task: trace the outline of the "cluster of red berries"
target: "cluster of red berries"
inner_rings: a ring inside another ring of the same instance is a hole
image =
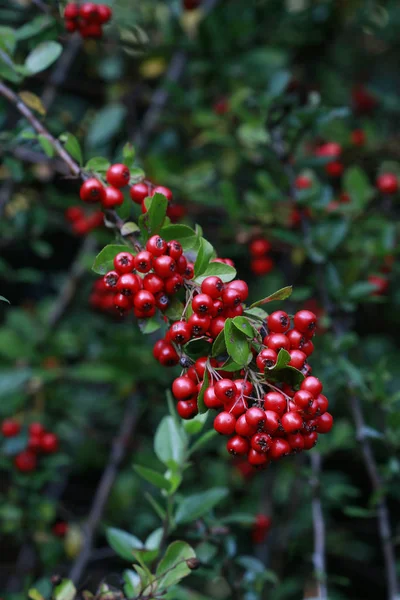
[[[273,259],[268,255],[271,249],[271,245],[269,241],[262,237],[258,237],[252,240],[249,245],[251,260],[250,266],[253,273],[257,276],[268,274],[273,268],[274,264]]]
[[[88,215],[84,211],[80,206],[71,206],[65,210],[65,218],[71,225],[73,232],[78,235],[82,236],[99,227],[104,224],[104,216],[102,211],[96,211]]]
[[[93,283],[91,292],[89,298],[89,303],[92,308],[106,313],[117,316],[118,312],[115,306],[114,300],[115,292],[114,290],[106,285],[102,276]]]
[[[14,466],[21,472],[33,472],[37,467],[38,455],[43,454],[53,454],[59,449],[59,441],[57,435],[45,429],[41,423],[33,422],[28,426],[28,440],[26,448],[14,456]],[[2,422],[1,429],[1,434],[6,438],[11,438],[17,436],[21,431],[21,426],[19,422],[13,419],[6,419]]]
[[[69,3],[66,7],[64,13],[65,27],[68,32],[73,32],[78,31],[83,38],[91,38],[98,39],[102,37],[102,26],[108,22],[112,15],[112,11],[109,6],[96,4],[92,2],[87,2],[80,5],[73,3]]]

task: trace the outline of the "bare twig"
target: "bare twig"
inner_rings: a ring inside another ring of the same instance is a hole
[[[312,514],[314,534],[314,546],[313,561],[315,577],[318,583],[319,600],[327,600],[328,596],[326,582],[326,568],[325,545],[325,525],[321,502],[320,491],[321,454],[314,451],[310,455],[312,470],[312,478],[311,482],[312,490]]]
[[[69,576],[74,582],[78,582],[81,578],[86,566],[90,559],[94,538],[113,484],[118,472],[120,466],[125,456],[127,446],[136,426],[138,414],[138,397],[132,396],[129,401],[125,412],[117,438],[113,442],[109,460],[99,483],[85,527],[85,539],[83,547],[72,568]]]

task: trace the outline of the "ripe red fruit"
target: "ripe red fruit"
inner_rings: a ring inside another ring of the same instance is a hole
[[[325,167],[326,173],[331,177],[332,177],[336,178],[341,176],[344,170],[344,164],[338,161],[333,161],[335,162],[328,163]]]
[[[164,281],[158,276],[153,273],[148,273],[143,279],[143,288],[150,292],[154,295],[160,292],[164,289]]]
[[[351,132],[351,143],[354,145],[358,146],[362,146],[365,144],[366,138],[365,132],[361,129],[356,129]]]
[[[263,342],[271,349],[278,353],[280,349],[284,349],[288,351],[290,350],[290,343],[286,335],[278,333],[274,333],[264,338]]]
[[[192,263],[187,263],[186,267],[183,273],[184,278],[187,279],[192,279],[194,276],[194,264]]]
[[[170,189],[164,186],[157,186],[151,191],[150,196],[152,197],[157,193],[164,195],[170,203],[172,201],[173,195]]]
[[[118,271],[110,271],[104,275],[103,281],[105,286],[107,290],[115,288],[117,284],[118,280],[120,276],[117,272]]]
[[[188,323],[184,321],[175,321],[171,326],[169,332],[169,339],[179,345],[182,345],[188,342],[191,336],[191,329]]]
[[[208,295],[203,293],[200,293],[193,298],[192,303],[192,308],[194,312],[200,315],[210,315],[213,309],[213,302],[212,298]]]
[[[252,436],[251,441],[251,447],[258,452],[263,453],[267,453],[271,445],[272,439],[269,434],[264,432],[259,432],[261,433],[256,433]]]
[[[225,287],[222,293],[222,300],[225,306],[229,308],[233,308],[239,305],[242,301],[242,296],[241,292],[233,288]]]
[[[32,422],[29,426],[28,430],[30,435],[33,436],[40,436],[44,434],[45,430],[44,426],[40,423],[36,422]]]
[[[288,364],[293,367],[299,370],[301,370],[303,367],[307,357],[305,353],[300,350],[290,350],[289,354],[291,358],[289,363]]]
[[[209,329],[210,335],[215,339],[224,328],[226,318],[222,317],[223,316],[219,316],[213,319],[212,320]]]
[[[215,300],[219,298],[224,289],[224,284],[220,278],[216,276],[212,276],[205,278],[201,285],[201,290],[202,294],[206,294]]]
[[[298,431],[302,428],[303,424],[303,419],[298,412],[291,411],[284,414],[281,418],[281,423],[283,428],[286,433],[294,433]]]
[[[308,357],[309,356],[313,353],[314,349],[314,345],[312,341],[311,340],[307,340],[303,345],[301,348],[302,352]]]
[[[295,180],[295,185],[296,189],[301,190],[307,189],[311,187],[312,185],[312,180],[308,177],[304,175],[299,175]]]
[[[269,452],[272,459],[276,460],[291,453],[291,448],[287,440],[283,438],[274,438],[271,443],[271,447]]]
[[[235,290],[240,294],[240,298],[243,303],[248,297],[249,291],[247,283],[242,280],[238,279],[231,282],[226,285],[226,288]]]
[[[78,18],[79,14],[79,5],[74,3],[70,3],[65,7],[64,14],[64,18],[69,20],[69,19],[73,20]]]
[[[71,33],[75,32],[78,28],[78,23],[74,20],[70,20],[66,19],[65,22],[65,30]]]
[[[124,197],[122,192],[115,187],[109,186],[104,189],[104,195],[102,199],[102,206],[106,209],[111,209],[117,206],[122,205],[124,201]]]
[[[58,449],[59,443],[58,438],[55,434],[51,433],[44,433],[40,439],[40,448],[43,452],[48,454],[56,452]]]
[[[214,386],[214,391],[216,396],[221,402],[226,403],[234,399],[237,395],[237,389],[235,385],[231,380],[227,379],[220,379]]]
[[[333,418],[331,414],[327,412],[324,412],[326,413],[320,415],[317,419],[316,428],[317,433],[321,433],[323,434],[327,433],[332,429],[333,423]]]
[[[129,309],[133,305],[131,304],[132,300],[129,297],[120,293],[116,293],[114,297],[114,306],[116,309],[121,315]]]
[[[265,453],[262,453],[258,452],[252,448],[249,451],[247,459],[250,464],[256,467],[257,466],[261,466],[267,464],[268,460],[268,459]]]
[[[134,297],[134,307],[138,310],[145,313],[152,311],[155,306],[155,299],[154,295],[150,292],[146,290],[139,290]]]
[[[112,164],[108,169],[106,173],[106,179],[108,183],[116,188],[121,188],[128,184],[130,179],[130,173],[129,169],[126,165],[122,164]]]
[[[203,397],[204,403],[207,407],[208,408],[215,409],[219,408],[223,406],[223,403],[216,397],[214,388],[215,387],[211,386],[206,389],[206,390]]]
[[[80,196],[81,200],[85,202],[90,203],[102,202],[105,196],[105,189],[101,182],[94,178],[90,178],[83,183],[80,189]]]
[[[285,333],[289,329],[290,325],[290,320],[289,316],[286,312],[279,310],[281,311],[276,311],[270,314],[267,319],[267,326],[270,331],[276,333]]]
[[[168,242],[167,247],[167,254],[176,261],[178,261],[181,257],[183,253],[183,249],[181,244],[177,241],[173,240]]]
[[[184,376],[180,376],[173,381],[172,388],[172,392],[174,396],[177,400],[187,400],[195,395],[197,391],[197,387],[195,383],[188,377]]]
[[[198,408],[196,400],[190,399],[185,401],[181,400],[177,403],[176,408],[178,413],[181,418],[187,420],[193,418],[198,412]]]
[[[317,398],[316,400],[317,404],[317,408],[316,415],[320,416],[324,414],[327,410],[329,405],[328,399],[322,394],[320,394]]]
[[[214,429],[219,433],[223,435],[230,435],[234,433],[235,429],[236,422],[236,418],[231,414],[229,412],[223,411],[216,416],[214,420]]]
[[[207,332],[209,327],[211,323],[211,319],[207,316],[201,316],[196,313],[193,313],[188,320],[191,330],[193,336],[198,337],[203,335]]]
[[[184,283],[183,277],[180,274],[176,273],[175,274],[165,280],[165,292],[169,295],[173,295],[175,294],[183,287]]]
[[[153,260],[153,268],[156,274],[160,276],[161,278],[165,279],[172,276],[176,271],[176,263],[170,256],[166,255],[161,256],[157,257]]]
[[[275,365],[277,360],[277,354],[274,350],[270,349],[263,349],[258,355],[256,359],[256,363],[258,368],[261,372],[264,372],[265,368],[269,368]]]
[[[110,7],[106,5],[99,5],[98,4],[97,9],[99,20],[101,24],[104,24],[109,21],[112,15],[112,11]]]
[[[17,469],[21,472],[25,472],[26,473],[31,472],[35,470],[37,465],[37,459],[35,454],[30,450],[25,450],[17,454],[14,458],[14,464]]]
[[[247,439],[238,435],[234,435],[227,443],[226,447],[229,453],[235,456],[242,455],[246,455],[249,450],[249,443]]]
[[[97,10],[97,6],[95,3],[91,2],[86,2],[81,5],[80,10],[80,17],[85,21],[93,21],[97,20],[98,16]]]
[[[148,197],[149,193],[148,186],[144,183],[137,183],[130,187],[129,194],[134,203],[141,204],[146,197]]]
[[[308,335],[312,335],[315,329],[317,323],[317,319],[316,315],[312,312],[307,310],[301,310],[294,315],[294,325],[297,330]]]
[[[179,356],[173,346],[169,343],[165,343],[165,344],[159,351],[157,359],[162,366],[171,367],[177,365],[179,362]]]
[[[319,146],[315,151],[315,155],[321,157],[339,157],[342,151],[341,145],[335,142],[328,142]]]
[[[265,539],[268,532],[271,526],[271,520],[268,516],[261,514],[257,514],[252,530],[252,539],[253,543],[262,543]]]
[[[293,397],[293,401],[298,408],[303,410],[309,408],[312,404],[314,400],[314,396],[313,395],[310,391],[302,389],[301,389],[295,393]]]
[[[244,437],[250,437],[254,435],[257,431],[257,427],[248,424],[245,413],[238,417],[235,428],[236,432],[240,435]]]
[[[309,392],[316,398],[322,392],[323,388],[323,386],[319,379],[313,376],[308,376],[310,377],[305,378],[301,384],[300,386],[301,390],[304,390]]]
[[[158,292],[155,296],[156,307],[162,312],[166,311],[170,304],[170,300],[168,296],[163,292]]]
[[[289,434],[286,438],[293,452],[297,453],[302,451],[303,450],[305,446],[304,439],[303,435],[300,433],[295,433],[293,434]]]
[[[86,24],[82,24],[79,28],[82,37],[87,38],[100,39],[102,36],[102,28],[100,24],[98,23],[90,23]]]
[[[300,332],[295,329],[292,329],[286,333],[286,335],[289,340],[291,349],[299,349],[303,350],[303,347],[306,341],[306,339],[304,335]]]
[[[269,273],[273,269],[274,265],[273,260],[269,257],[259,257],[261,258],[256,258],[252,260],[250,266],[253,273],[257,276],[261,276]]]
[[[162,255],[166,252],[167,248],[167,243],[158,235],[154,235],[147,241],[146,246],[146,250],[154,256],[158,257]]]
[[[234,383],[238,393],[241,396],[245,396],[247,397],[251,395],[253,388],[253,386],[251,382],[247,380],[241,379],[237,379],[232,382]]]
[[[272,391],[264,395],[264,404],[265,410],[269,410],[278,413],[278,415],[283,415],[287,408],[287,402],[285,397],[278,392]]]
[[[257,430],[261,431],[264,427],[266,421],[266,417],[265,412],[260,408],[256,407],[252,407],[247,411],[245,415],[247,423],[251,426],[256,427]]]
[[[141,288],[141,279],[136,275],[132,273],[127,273],[120,276],[117,282],[116,286],[116,290],[120,293],[127,296],[131,296],[137,293]]]
[[[368,278],[368,282],[374,285],[376,289],[372,294],[374,296],[379,296],[384,295],[387,293],[389,286],[389,281],[384,277],[377,275],[370,275]]]
[[[154,358],[158,360],[161,350],[168,344],[165,339],[160,339],[154,344],[153,349],[153,354]]]
[[[149,272],[152,267],[153,263],[153,255],[145,250],[138,253],[134,258],[134,268],[141,273],[145,273]]]
[[[16,436],[20,432],[21,428],[20,424],[16,421],[13,419],[5,419],[2,423],[1,428],[1,432],[4,437],[12,437]]]
[[[275,411],[267,410],[265,412],[265,424],[264,428],[266,432],[270,433],[272,435],[281,428],[281,424],[280,421],[279,416]]]
[[[114,261],[114,267],[118,274],[121,275],[126,273],[130,273],[133,269],[135,265],[134,264],[135,257],[128,252],[120,252],[115,256]]]
[[[249,249],[251,256],[255,258],[261,258],[271,250],[271,245],[269,241],[264,238],[256,238],[250,242]]]
[[[72,223],[84,218],[85,215],[83,209],[79,206],[72,206],[67,208],[64,214],[66,219],[67,220]]]
[[[396,175],[392,173],[384,173],[377,177],[376,184],[380,192],[386,194],[395,194],[398,190],[398,179]]]

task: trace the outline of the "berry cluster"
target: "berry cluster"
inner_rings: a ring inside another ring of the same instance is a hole
[[[68,32],[73,32],[78,31],[83,38],[91,38],[98,39],[102,37],[102,26],[108,22],[112,15],[112,11],[110,7],[106,5],[99,5],[92,2],[87,2],[80,5],[73,3],[69,3],[66,7],[64,13],[65,27]]]
[[[249,245],[249,249],[251,257],[251,262],[250,266],[253,273],[258,276],[264,275],[269,273],[273,269],[274,263],[272,258],[268,255],[271,249],[271,245],[269,241],[262,237],[258,237],[252,240]]]
[[[113,315],[117,316],[118,312],[115,306],[114,300],[115,292],[114,290],[106,285],[102,276],[93,283],[93,284],[90,296],[89,297],[89,303],[92,308]]]
[[[14,456],[14,466],[18,471],[27,473],[36,470],[38,461],[38,455],[43,454],[53,454],[58,450],[59,442],[57,435],[45,429],[43,425],[37,422],[32,422],[28,428],[28,439],[26,448]],[[2,422],[1,429],[1,433],[4,438],[10,438],[18,436],[21,432],[21,426],[18,421],[11,419],[6,419]]]
[[[65,210],[65,219],[71,224],[73,232],[78,235],[82,236],[87,234],[91,231],[103,225],[104,219],[103,211],[96,211],[88,215],[84,211],[80,206],[71,206]]]

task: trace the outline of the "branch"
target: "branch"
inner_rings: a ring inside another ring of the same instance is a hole
[[[132,396],[129,400],[124,414],[119,432],[112,445],[108,463],[104,471],[96,491],[89,515],[85,527],[85,539],[83,547],[74,564],[70,572],[69,576],[75,583],[79,582],[90,559],[94,538],[108,499],[112,487],[120,466],[124,458],[129,441],[133,434],[136,427],[138,415],[138,400],[137,396]]]
[[[321,455],[316,452],[312,452],[310,456],[312,469],[312,477],[311,484],[313,496],[312,501],[312,514],[314,533],[314,546],[313,561],[315,577],[319,585],[319,600],[327,600],[328,596],[326,582],[326,567],[325,544],[325,525],[321,502],[320,491]]]

